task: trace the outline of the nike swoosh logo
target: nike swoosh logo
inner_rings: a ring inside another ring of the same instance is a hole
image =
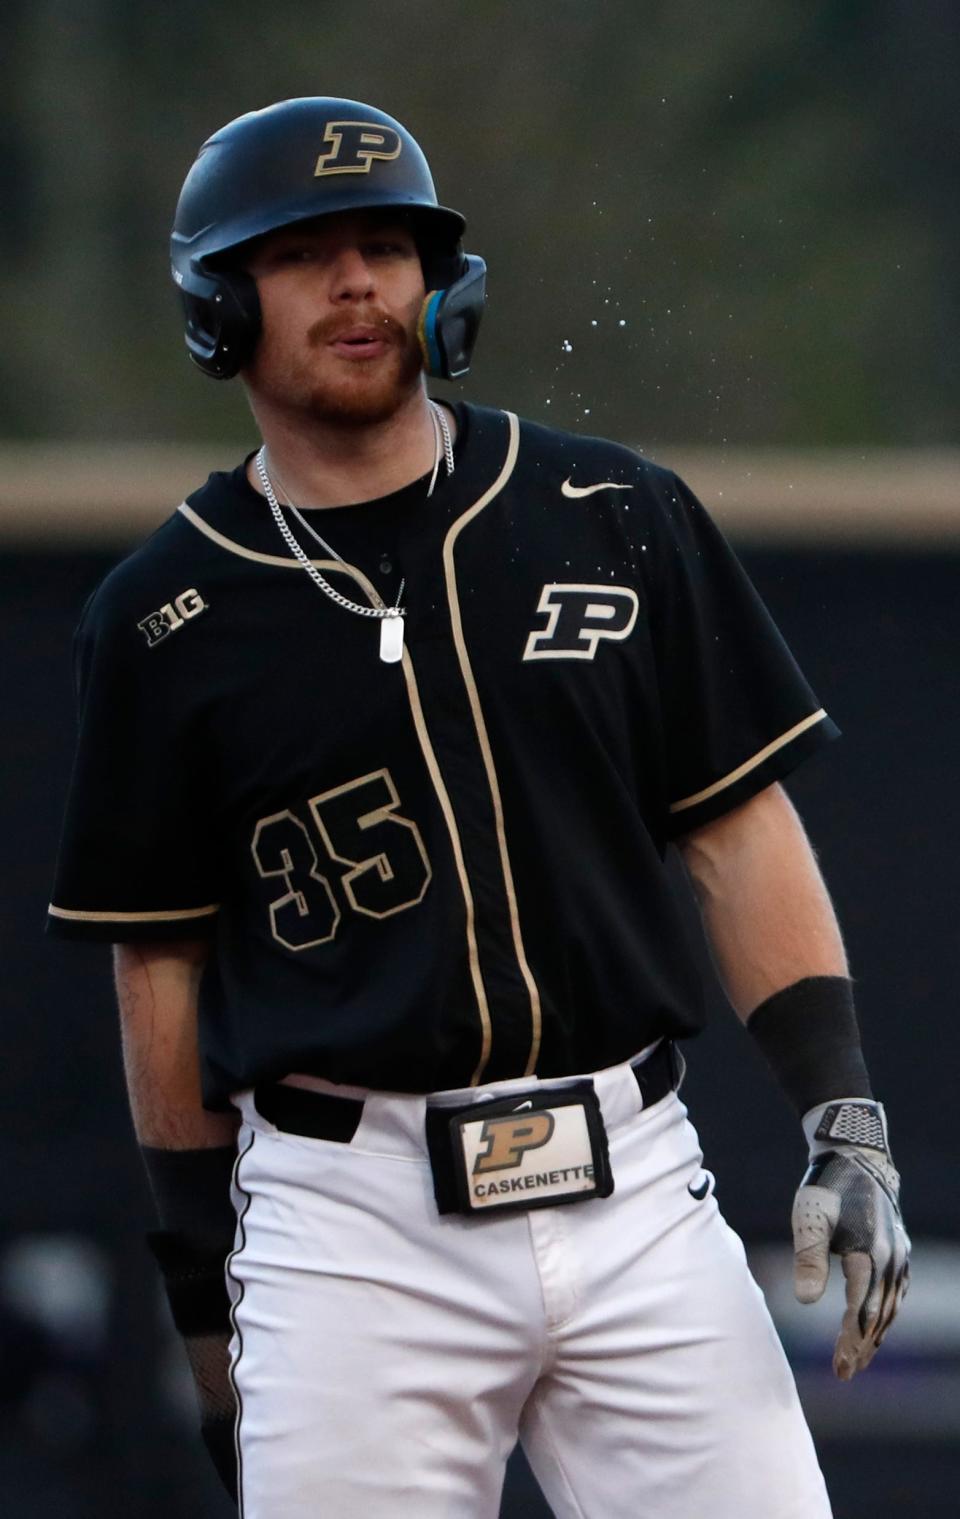
[[[518,1112],[528,1109],[532,1110],[533,1106],[532,1100],[526,1100],[516,1105],[513,1111]]]
[[[620,490],[632,489],[632,485],[606,481],[583,487],[574,486],[569,477],[561,484],[561,494],[572,499],[579,499],[600,491],[609,489]]]
[[[687,1189],[691,1197],[698,1201],[703,1200],[709,1190],[710,1182],[710,1178],[705,1176],[700,1184],[694,1188],[694,1184],[689,1184]]]

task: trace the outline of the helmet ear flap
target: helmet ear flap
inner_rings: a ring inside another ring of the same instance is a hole
[[[186,345],[191,358],[202,371],[215,378],[228,379],[234,376],[252,356],[260,332],[261,312],[256,284],[253,278],[242,269],[199,271],[193,266],[187,274],[177,279],[184,309]]]
[[[431,290],[425,298],[418,322],[418,337],[426,373],[430,377],[448,379],[460,378],[468,372],[485,300],[486,264],[477,255],[463,255],[459,275],[445,288]]]

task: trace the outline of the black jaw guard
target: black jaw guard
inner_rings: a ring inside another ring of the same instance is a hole
[[[216,379],[231,379],[252,357],[260,333],[261,311],[256,284],[253,278],[240,268],[227,271],[200,271],[192,265],[185,275],[174,269],[173,276],[181,297],[185,320],[185,340],[190,358],[205,373]]]
[[[426,374],[433,378],[458,379],[468,372],[485,301],[486,269],[484,261],[476,255],[463,255],[462,272],[446,289],[432,290],[425,299],[418,323],[418,336]]]

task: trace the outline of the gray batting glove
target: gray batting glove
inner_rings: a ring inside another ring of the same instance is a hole
[[[840,1256],[846,1287],[846,1307],[833,1358],[834,1371],[841,1380],[849,1380],[868,1365],[898,1311],[908,1286],[910,1242],[904,1227],[899,1204],[899,1179],[889,1149],[883,1106],[868,1099],[841,1099],[810,1109],[801,1120],[810,1148],[810,1164],[795,1198],[792,1217],[795,1257],[795,1294],[801,1303],[816,1302],[823,1294],[828,1278],[831,1252]]]

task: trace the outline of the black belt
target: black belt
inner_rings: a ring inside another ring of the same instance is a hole
[[[338,1096],[280,1083],[263,1083],[254,1088],[254,1104],[258,1113],[279,1130],[300,1136],[349,1144],[359,1127],[364,1105],[363,1100]],[[664,1040],[646,1060],[632,1069],[643,1099],[643,1108],[650,1108],[679,1086],[683,1070],[681,1057],[673,1041]],[[439,1106],[427,1107],[426,1124],[428,1141],[435,1129],[447,1126],[449,1110]]]

